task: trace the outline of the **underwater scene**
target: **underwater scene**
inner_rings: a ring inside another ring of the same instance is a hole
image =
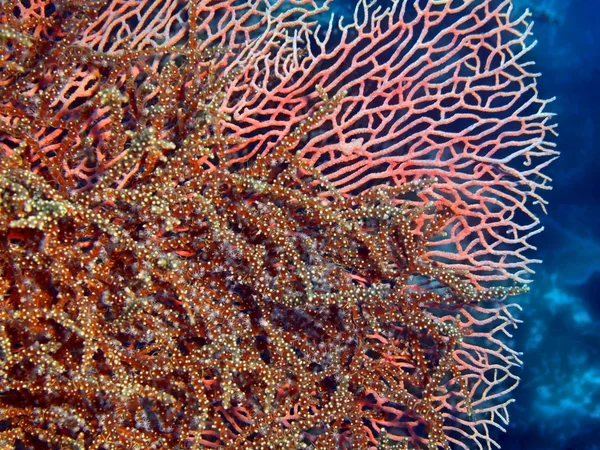
[[[0,0],[0,449],[491,450],[600,450],[600,157],[600,5],[597,0]]]

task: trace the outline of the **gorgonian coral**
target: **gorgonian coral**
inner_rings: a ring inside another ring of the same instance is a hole
[[[206,23],[219,18],[221,4],[205,10],[194,2],[179,2],[172,15],[188,20],[168,22],[167,36],[116,50],[95,48],[124,38],[107,25],[100,45],[90,38],[97,24],[123,17],[133,29],[143,20],[118,14],[117,2],[39,2],[28,5],[17,1],[1,6],[2,98],[0,109],[0,259],[2,303],[0,309],[0,443],[17,448],[206,448],[287,449],[448,448],[465,447],[467,441],[489,442],[490,411],[501,414],[505,407],[503,394],[513,386],[505,372],[519,360],[495,337],[514,321],[500,301],[524,287],[482,289],[468,272],[432,259],[430,249],[443,240],[458,211],[444,202],[421,201],[428,196],[447,198],[435,177],[419,177],[390,186],[373,186],[347,196],[297,149],[330,131],[323,123],[340,113],[350,92],[313,86],[319,96],[297,111],[302,118],[285,132],[274,125],[275,140],[259,132],[260,127],[239,128],[249,117],[235,107],[259,99],[262,87],[251,81],[279,36],[259,21],[248,27],[246,46],[212,44]],[[298,6],[279,11],[282,30],[313,13]],[[263,125],[279,118],[279,105],[269,119],[267,101],[253,119]],[[274,143],[264,152],[256,142],[263,139]],[[264,33],[260,45],[252,38],[257,29]],[[229,1],[230,12],[240,5]]]

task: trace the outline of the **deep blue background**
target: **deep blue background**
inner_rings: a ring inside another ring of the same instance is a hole
[[[497,439],[503,450],[600,450],[600,176],[600,159],[595,155],[600,148],[600,0],[513,0],[516,15],[529,8],[535,21],[534,38],[539,41],[531,56],[537,63],[537,68],[543,75],[538,81],[541,98],[557,97],[549,109],[557,114],[560,136],[556,141],[563,156],[547,170],[553,180],[554,190],[544,196],[549,201],[548,216],[542,218],[545,230],[534,242],[544,263],[536,267],[537,272],[531,293],[519,299],[524,308],[520,316],[523,322],[515,334],[514,346],[523,353],[524,365],[520,372],[521,385],[515,392],[516,402],[510,407],[511,421],[506,433]],[[336,0],[332,9],[337,13],[350,17],[355,0]]]

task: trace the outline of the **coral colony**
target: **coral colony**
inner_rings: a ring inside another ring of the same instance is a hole
[[[557,154],[547,139],[554,129],[527,59],[531,30],[527,15],[515,18],[509,0],[404,0],[385,5],[360,0],[352,18],[327,20],[329,1],[151,0],[3,0],[0,9],[0,444],[6,449],[494,449],[494,435],[508,420],[509,393],[516,385],[519,354],[507,346],[516,306],[506,298],[524,291],[531,272],[530,237],[540,231],[541,191],[550,187],[543,170]]]

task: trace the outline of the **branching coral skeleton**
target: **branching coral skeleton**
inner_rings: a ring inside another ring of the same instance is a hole
[[[521,258],[522,249],[509,250],[507,238],[491,239],[502,225],[524,235],[511,243],[525,246],[532,227],[483,217],[528,212],[526,200],[546,186],[536,178],[555,153],[543,138],[552,128],[525,70],[513,80],[522,91],[511,91],[509,66],[518,64],[511,45],[522,45],[528,30],[504,46],[500,39],[526,22],[509,22],[509,2],[465,2],[426,2],[410,23],[407,2],[395,2],[390,10],[369,10],[374,6],[360,1],[353,26],[341,26],[335,62],[312,25],[325,6],[309,1],[273,3],[171,1],[146,3],[138,10],[127,2],[11,2],[0,5],[0,294],[0,443],[11,448],[131,449],[135,448],[328,449],[419,449],[492,448],[494,427],[507,420],[508,395],[519,379],[510,371],[521,362],[504,341],[516,321],[505,298],[527,290],[521,283],[531,261]],[[471,117],[445,101],[451,97],[489,117],[492,128],[506,126],[506,133],[472,126],[458,132],[447,125]],[[474,83],[458,93],[464,70],[491,71],[496,83],[486,88]],[[509,160],[491,161],[511,147],[515,158],[540,159],[529,173],[514,172]],[[428,29],[445,20],[456,20],[451,43],[441,36],[425,44]],[[367,54],[348,50],[352,40],[364,39],[370,26],[377,51]],[[469,54],[448,59],[439,73],[438,45],[452,52],[452,42]],[[486,36],[468,18],[498,19],[498,29]],[[442,119],[424,129],[423,125],[433,108],[445,109]],[[375,67],[392,43],[399,45],[380,72]],[[340,63],[351,59],[359,65],[353,80]],[[394,141],[381,138],[386,132],[409,149],[401,155]],[[474,44],[498,39],[497,49]],[[475,166],[460,159],[462,150],[477,162]],[[533,182],[519,186],[510,176]],[[515,101],[506,107],[503,91]],[[520,136],[511,123],[526,129]]]

